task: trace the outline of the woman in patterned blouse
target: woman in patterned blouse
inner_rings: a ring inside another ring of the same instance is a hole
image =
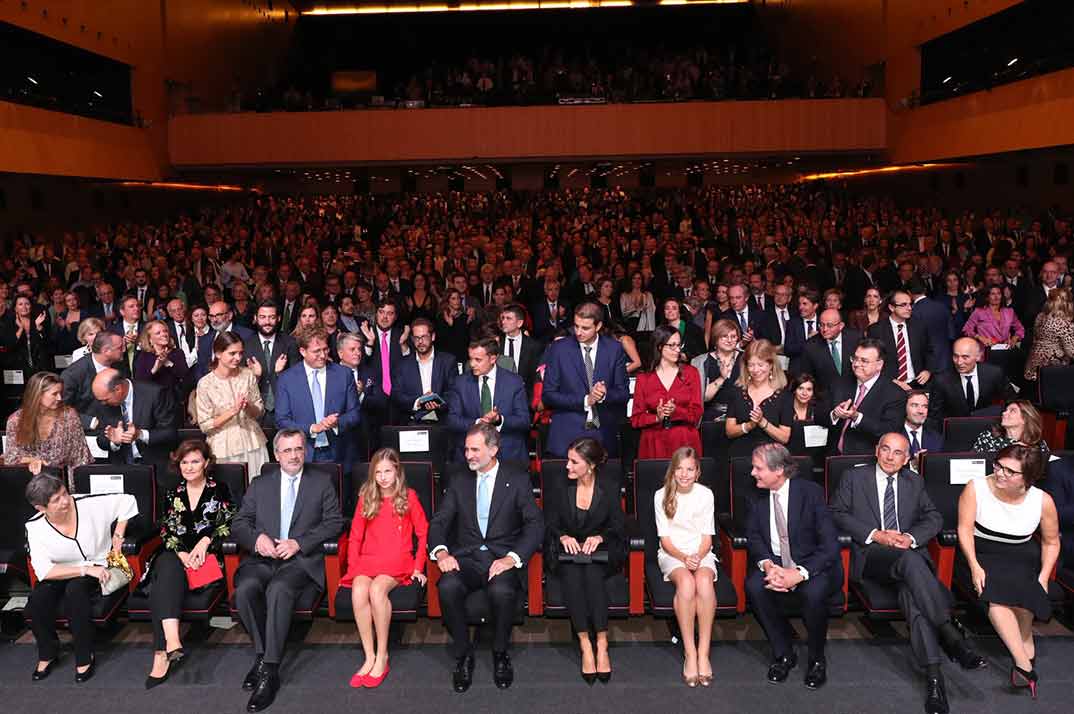
[[[21,407],[8,418],[6,428],[7,445],[2,459],[6,465],[26,465],[35,476],[44,467],[64,470],[91,463],[92,459],[78,415],[73,408],[64,406],[62,402],[63,383],[55,373],[39,372],[29,379],[23,394]]]
[[[1025,366],[1024,376],[1027,381],[1036,381],[1039,368],[1057,365],[1070,365],[1074,359],[1074,307],[1069,288],[1052,289],[1042,311],[1036,318],[1031,352]]]
[[[204,441],[193,439],[182,442],[173,455],[172,467],[182,479],[170,496],[161,529],[163,548],[154,559],[149,570],[150,586],[150,606],[154,629],[154,658],[152,670],[146,680],[147,690],[167,680],[171,669],[185,654],[179,637],[179,619],[188,589],[187,571],[195,571],[202,567],[218,548],[220,539],[230,534],[231,520],[236,510],[226,484],[214,481],[209,475],[213,459],[210,449]]]
[[[1000,423],[992,426],[977,437],[972,448],[975,452],[993,454],[1012,444],[1019,444],[1029,446],[1038,445],[1045,457],[1050,453],[1050,449],[1042,437],[1042,424],[1040,415],[1036,408],[1027,400],[1017,400],[1008,404],[1002,413]]]

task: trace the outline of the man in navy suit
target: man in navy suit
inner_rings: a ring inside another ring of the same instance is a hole
[[[842,586],[843,574],[836,529],[826,503],[824,491],[819,485],[804,478],[795,478],[797,467],[789,451],[781,444],[771,443],[756,447],[752,457],[752,474],[758,487],[767,492],[755,501],[748,516],[747,533],[749,560],[745,588],[751,605],[771,644],[773,657],[768,673],[768,681],[782,684],[797,663],[789,621],[783,606],[786,599],[797,598],[808,634],[808,667],[805,677],[806,688],[817,689],[826,682],[825,650],[830,596]]]
[[[791,318],[786,325],[786,333],[783,345],[783,354],[789,358],[796,360],[802,355],[807,341],[817,334],[819,330],[818,310],[820,297],[816,291],[808,290],[798,297],[798,315]]]
[[[398,306],[392,297],[377,302],[375,317],[371,325],[368,320],[363,321],[360,328],[365,341],[365,353],[376,373],[380,375],[381,388],[386,397],[382,410],[366,410],[372,420],[371,434],[376,442],[370,446],[379,446],[379,427],[386,424],[394,424],[397,420],[393,402],[391,398],[394,386],[392,382],[396,364],[410,353],[409,343],[410,329],[408,325],[400,325],[398,319]]]
[[[753,339],[766,337],[765,326],[766,319],[763,313],[759,310],[750,306],[746,287],[742,285],[731,285],[728,290],[728,299],[731,307],[718,316],[722,319],[729,319],[739,326],[744,342],[748,342]]]
[[[353,373],[348,369],[336,364],[327,363],[328,350],[326,333],[319,329],[311,329],[299,337],[299,351],[304,361],[279,375],[275,400],[277,429],[297,429],[306,435],[306,461],[347,464],[360,417],[358,396]]]
[[[499,353],[499,343],[495,337],[484,337],[471,343],[468,351],[471,373],[457,377],[447,397],[448,409],[447,425],[455,440],[451,461],[458,463],[463,461],[462,438],[472,426],[478,423],[484,423],[495,428],[500,434],[499,454],[502,459],[514,461],[528,461],[529,453],[526,442],[531,422],[522,377],[496,366]]]
[[[542,402],[553,411],[546,452],[556,458],[564,458],[570,442],[577,438],[588,437],[597,439],[613,458],[618,452],[617,435],[620,422],[625,418],[625,407],[630,397],[623,349],[614,338],[598,335],[602,325],[602,309],[594,303],[583,303],[574,310],[574,336],[554,342],[548,347],[543,385]]]
[[[912,313],[914,321],[923,323],[930,338],[939,350],[941,359],[945,360],[950,351],[951,344],[955,337],[954,320],[949,308],[944,303],[928,297],[928,289],[923,279],[915,275],[906,283],[906,287],[910,294],[912,302]]]
[[[209,372],[213,353],[213,342],[220,333],[231,331],[238,335],[245,344],[255,339],[256,335],[251,329],[244,327],[233,322],[233,310],[227,302],[221,301],[216,301],[209,305],[209,321],[211,329],[203,335],[198,338],[197,347],[198,355],[196,371],[197,380]]]
[[[911,467],[916,471],[922,452],[938,452],[943,451],[944,440],[941,433],[928,427],[930,406],[930,393],[924,390],[914,390],[907,395],[905,420],[903,430],[903,434],[907,439]]]
[[[560,298],[560,284],[555,278],[545,280],[544,287],[544,298],[532,305],[530,311],[533,318],[533,328],[534,336],[543,341],[550,341],[558,329],[566,326],[566,305]]]
[[[935,343],[924,323],[912,318],[914,309],[912,299],[909,293],[901,289],[893,291],[887,302],[890,313],[888,317],[870,325],[866,332],[867,337],[880,340],[884,345],[888,358],[885,362],[883,372],[885,378],[895,380],[906,391],[928,384],[930,378],[947,367],[947,361],[941,356],[946,347]],[[899,346],[903,347],[901,360]]]
[[[454,355],[436,351],[434,347],[436,336],[433,324],[423,317],[413,320],[410,334],[414,349],[410,355],[401,359],[394,367],[392,379],[393,389],[391,397],[399,414],[406,417],[407,421],[438,421],[446,416],[446,402],[429,402],[420,405],[417,400],[436,393],[446,400],[446,395],[452,390],[457,372],[457,361]]]

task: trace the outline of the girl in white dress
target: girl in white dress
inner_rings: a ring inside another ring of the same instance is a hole
[[[714,496],[709,488],[697,483],[700,473],[700,461],[695,450],[689,447],[681,447],[673,454],[666,473],[663,487],[654,494],[655,518],[660,545],[657,555],[658,565],[665,579],[675,585],[674,609],[683,640],[684,658],[683,680],[688,687],[710,686],[712,681],[712,666],[709,658],[712,628],[717,604],[714,583],[717,577],[716,559],[712,551],[715,528]],[[694,623],[697,619],[697,642],[695,646]]]

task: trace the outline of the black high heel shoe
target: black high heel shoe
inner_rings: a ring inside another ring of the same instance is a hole
[[[609,683],[612,677],[612,671],[609,670],[608,672],[597,672],[596,675],[597,679],[603,684]]]
[[[91,661],[88,667],[85,671],[79,672],[76,666],[75,681],[80,684],[88,681],[95,675],[95,657],[91,655]]]
[[[58,657],[49,661],[44,669],[38,670],[35,665],[35,668],[32,675],[32,681],[37,682],[45,679],[51,674],[54,667],[60,659]]]
[[[592,673],[580,672],[581,676],[583,680],[587,685],[592,686],[598,677],[598,673]]]
[[[1010,681],[1012,688],[1017,689],[1029,688],[1032,699],[1037,699],[1038,676],[1034,668],[1028,671],[1026,671],[1013,664],[1010,675]]]

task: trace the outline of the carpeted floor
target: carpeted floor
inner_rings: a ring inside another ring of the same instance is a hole
[[[829,684],[815,693],[803,688],[801,664],[785,685],[770,685],[764,679],[769,651],[762,640],[716,643],[712,656],[716,680],[711,689],[687,689],[681,682],[680,650],[668,643],[635,643],[612,646],[614,677],[609,685],[586,686],[577,675],[579,663],[575,649],[564,644],[522,644],[512,650],[517,682],[508,692],[495,690],[488,649],[479,648],[473,689],[463,696],[450,692],[450,659],[442,645],[397,645],[392,653],[390,676],[378,690],[350,690],[346,683],[360,659],[355,646],[308,644],[291,646],[281,671],[284,686],[271,712],[426,712],[438,714],[491,712],[578,714],[642,712],[683,713],[735,712],[804,714],[909,713],[922,711],[921,679],[911,664],[906,643],[834,639],[828,646]],[[87,684],[75,685],[70,654],[44,683],[30,682],[36,652],[31,644],[0,645],[0,708],[5,714],[67,712],[86,714],[129,712],[152,714],[243,711],[248,697],[239,686],[252,658],[250,648],[241,645],[199,644],[188,647],[188,658],[170,682],[147,693],[142,685],[152,657],[148,645],[114,641],[98,650],[98,674]],[[993,637],[976,641],[991,666],[969,674],[949,665],[944,668],[953,712],[1009,714],[1070,711],[1074,682],[1074,639],[1066,637],[1039,638],[1040,699],[1034,703],[1026,693],[1010,694],[1005,686],[1007,661],[1001,643]]]

